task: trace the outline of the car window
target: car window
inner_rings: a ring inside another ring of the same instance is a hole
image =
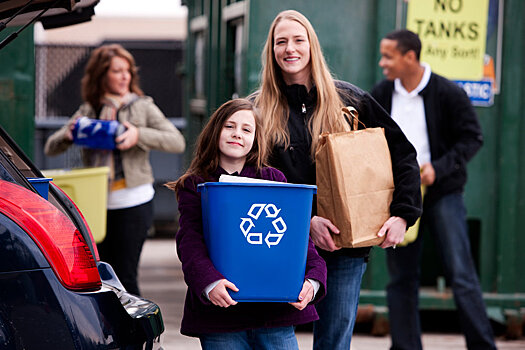
[[[2,165],[0,163],[0,179],[11,182],[15,183],[15,181],[14,179]]]

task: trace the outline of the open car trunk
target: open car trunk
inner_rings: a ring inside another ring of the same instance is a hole
[[[25,26],[38,16],[42,16],[38,20],[42,22],[44,28],[55,28],[89,21],[94,14],[94,7],[98,4],[99,0],[0,0],[0,30],[4,29],[6,25],[9,26]]]

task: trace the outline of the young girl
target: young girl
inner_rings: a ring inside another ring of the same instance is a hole
[[[291,303],[237,303],[230,296],[227,290],[238,291],[237,287],[216,270],[208,254],[203,235],[200,193],[197,192],[197,184],[207,182],[216,182],[221,174],[230,174],[282,182],[286,181],[284,175],[276,169],[264,166],[266,147],[257,113],[252,102],[245,99],[234,99],[221,106],[211,117],[198,139],[195,151],[195,156],[186,173],[176,181],[166,185],[176,191],[180,215],[180,228],[176,235],[177,252],[181,261],[185,280],[188,286],[181,328],[181,333],[190,336],[199,337],[203,349],[298,349],[293,326],[318,319],[315,309],[311,303],[320,300],[325,295],[326,266],[324,261],[317,253],[311,240],[309,240],[305,280],[297,302]]]

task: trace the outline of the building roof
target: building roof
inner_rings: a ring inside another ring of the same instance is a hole
[[[70,44],[97,45],[101,43],[105,40],[185,40],[187,34],[186,17],[174,18],[156,18],[110,17],[94,16],[91,21],[61,28],[44,30],[40,24],[35,25],[35,42],[41,44]]]

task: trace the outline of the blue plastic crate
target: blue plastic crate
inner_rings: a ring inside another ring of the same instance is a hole
[[[27,178],[27,179],[33,186],[42,197],[47,200],[48,199],[49,183],[53,179],[51,178]]]
[[[122,134],[126,129],[123,125],[116,120],[105,120],[93,119],[86,117],[80,117],[75,123],[73,131],[73,142],[78,145],[98,149],[115,149],[116,147],[115,138]]]
[[[316,186],[308,185],[273,183],[235,183],[215,182],[197,185],[201,195],[204,238],[213,264],[224,276],[239,288],[239,292],[229,291],[235,301],[249,302],[296,302],[304,281],[313,195],[316,193]]]

